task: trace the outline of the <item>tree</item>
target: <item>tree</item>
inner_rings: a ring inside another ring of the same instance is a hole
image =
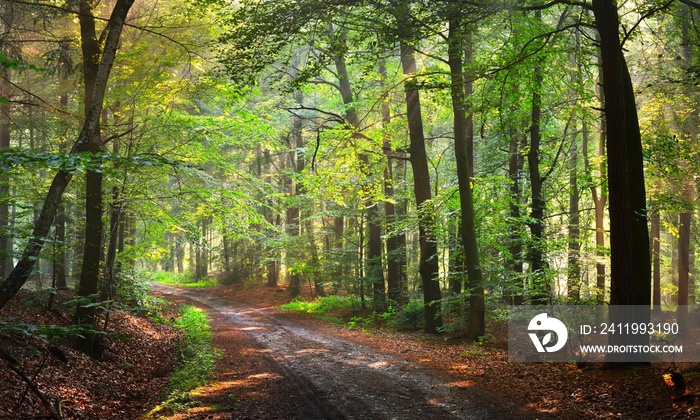
[[[86,151],[92,155],[97,164],[97,169],[87,169],[85,176],[85,216],[84,245],[81,272],[78,287],[78,296],[85,298],[92,302],[98,293],[101,270],[103,225],[102,220],[102,182],[103,174],[96,157],[102,148],[102,141],[98,122],[94,133],[87,140]],[[82,53],[83,57],[84,100],[86,119],[93,97],[93,92],[96,88],[96,78],[99,67],[100,47],[96,33],[95,22],[91,2],[87,0],[80,0],[79,5],[79,16]],[[94,306],[90,305],[79,304],[76,310],[75,318],[77,325],[94,326],[96,310]],[[90,355],[98,354],[101,350],[97,347],[92,334],[85,333],[79,341],[79,345],[84,352]],[[102,118],[105,114],[101,108],[100,115]]]
[[[651,302],[651,269],[641,137],[639,127],[634,90],[619,36],[619,19],[616,4],[611,0],[593,0],[592,6],[596,27],[600,36],[600,44],[606,124],[608,165],[608,182],[610,205],[611,282],[610,305],[639,305],[639,309],[629,313],[625,311],[610,311],[610,322],[648,322],[650,318],[649,306]],[[648,344],[649,337],[645,335],[634,336],[635,344]],[[622,338],[612,335],[609,339],[611,344],[618,344]],[[619,355],[609,355],[608,361],[624,361]]]
[[[0,309],[18,292],[30,275],[51,226],[63,193],[72,177],[74,171],[70,168],[63,168],[58,171],[53,180],[30,238],[19,261],[11,273],[0,285]],[[99,65],[96,73],[94,87],[84,123],[76,142],[71,150],[71,154],[75,154],[89,151],[94,138],[98,133],[99,121],[102,110],[102,104],[117,50],[122,29],[127,15],[134,0],[118,0],[111,14],[109,27]]]
[[[620,40],[618,11],[614,2],[610,0],[593,0],[592,5],[596,27],[600,35],[600,42],[606,122],[608,165],[608,182],[610,205],[611,267],[611,305],[649,305],[651,301],[651,270],[647,224],[646,203],[641,136],[639,128],[634,90]]]
[[[459,18],[455,13],[449,20],[448,50],[451,82],[451,95],[454,120],[455,154],[460,198],[461,218],[461,240],[465,254],[464,258],[468,274],[470,294],[469,303],[469,311],[467,323],[467,337],[475,339],[485,334],[485,313],[484,288],[476,236],[473,196],[471,185],[473,173],[472,164],[468,151],[469,137],[473,137],[473,122],[466,115],[465,87],[464,72],[462,61],[462,56],[464,52],[465,35],[463,26]]]
[[[401,40],[401,63],[405,80],[404,84],[410,141],[409,151],[413,174],[414,184],[414,191],[419,223],[420,260],[419,265],[419,271],[421,276],[425,311],[425,331],[432,333],[437,332],[442,323],[437,302],[442,299],[439,283],[437,278],[439,270],[437,256],[437,245],[434,237],[435,217],[431,202],[430,176],[427,162],[419,90],[414,80],[409,79],[417,70],[414,48],[405,40]],[[406,10],[398,12],[397,20],[399,25],[405,25],[409,17]]]

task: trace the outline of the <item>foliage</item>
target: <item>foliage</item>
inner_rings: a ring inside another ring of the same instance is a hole
[[[389,324],[394,327],[400,330],[411,329],[417,329],[422,328],[422,324],[424,321],[424,304],[418,300],[411,300],[405,305],[396,310],[394,317],[390,320]]]
[[[63,326],[50,324],[48,325],[43,325],[27,323],[19,323],[10,321],[0,320],[0,334],[11,334],[22,335],[38,339],[44,342],[50,342],[56,338],[73,338],[83,335],[87,328],[75,325]]]
[[[466,323],[467,319],[466,314],[468,309],[469,299],[469,291],[463,291],[462,293],[448,296],[442,299],[441,306],[441,314],[443,318],[443,325],[439,331],[454,334],[466,330]]]
[[[166,322],[164,314],[168,313],[172,306],[172,303],[163,298],[149,294],[150,288],[147,283],[143,280],[143,273],[131,271],[124,275],[118,284],[116,292],[119,299],[127,305],[134,312],[142,313],[153,321],[160,323]]]

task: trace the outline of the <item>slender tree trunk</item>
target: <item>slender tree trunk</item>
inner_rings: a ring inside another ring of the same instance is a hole
[[[447,223],[448,249],[449,253],[448,266],[448,290],[453,295],[457,295],[461,293],[466,271],[461,235],[461,222],[455,218],[451,218]]]
[[[303,157],[303,148],[304,144],[302,131],[303,127],[303,121],[298,117],[294,115],[291,136],[293,142],[294,152],[290,153],[290,166],[298,174],[302,172],[305,165],[305,161]],[[296,204],[287,210],[287,233],[293,237],[300,237],[300,208]],[[289,294],[293,297],[298,296],[301,292],[301,274],[295,269],[289,274],[288,287]],[[290,194],[299,197],[304,193],[304,187],[302,183],[297,180],[296,184]],[[303,97],[301,92],[297,92],[295,96],[298,104],[302,103]],[[288,188],[292,189],[291,178]]]
[[[448,51],[451,81],[451,94],[454,119],[453,124],[455,140],[455,154],[457,170],[458,187],[460,195],[461,223],[461,240],[464,252],[470,291],[466,336],[473,339],[483,336],[485,332],[485,312],[484,289],[482,274],[480,266],[475,224],[475,216],[470,174],[473,173],[467,147],[473,137],[473,126],[471,116],[467,117],[465,110],[465,99],[463,64],[462,56],[465,35],[460,22],[456,17],[449,21]]]
[[[520,209],[521,195],[521,190],[520,175],[524,167],[524,159],[521,151],[524,147],[526,143],[526,137],[522,136],[519,140],[517,132],[512,131],[509,145],[508,173],[510,181],[509,222],[508,249],[510,256],[507,260],[508,271],[513,277],[507,286],[506,302],[513,305],[521,305],[524,301],[525,287],[522,275],[524,270],[522,257],[523,253],[523,243],[521,235],[521,213]]]
[[[121,201],[119,185],[112,186],[112,200],[110,204],[109,238],[106,257],[104,281],[102,295],[103,299],[112,299],[119,276],[118,268],[116,262],[118,250],[119,230],[121,223],[123,203]],[[114,140],[112,150],[115,155],[120,154],[120,141],[118,138]],[[119,126],[121,120],[117,113],[113,113],[114,125]],[[174,248],[170,259],[174,261],[177,256]],[[127,182],[126,175],[127,173],[125,169],[123,183]],[[119,163],[115,163],[115,169],[119,169]],[[116,104],[114,109],[118,109],[120,105]],[[176,242],[173,236],[173,242]]]
[[[687,321],[689,299],[690,271],[691,228],[692,216],[692,204],[694,201],[694,195],[695,185],[692,179],[684,182],[682,193],[682,199],[691,209],[684,211],[680,214],[679,221],[678,260],[678,307],[679,321]]]
[[[223,257],[223,270],[226,275],[230,274],[232,269],[231,264],[232,255],[231,251],[230,240],[228,237],[228,232],[225,227],[222,235]]]
[[[182,238],[179,236],[175,238],[175,247],[176,269],[178,274],[184,273],[184,264],[185,250],[182,243]],[[123,220],[123,216],[120,225],[120,241],[124,242],[123,241],[123,227],[124,225]]]
[[[580,226],[579,201],[578,170],[578,146],[574,136],[570,149],[569,172],[569,209],[568,232],[568,252],[567,279],[568,298],[569,302],[576,303],[580,301],[581,275],[581,267],[579,257],[581,247]]]
[[[386,159],[386,168],[384,172],[384,193],[386,198],[384,206],[387,223],[386,255],[387,265],[387,286],[389,303],[395,303],[401,306],[406,304],[408,300],[402,284],[405,271],[405,234],[392,232],[396,222],[397,211],[394,202],[394,173],[393,169],[394,161],[392,148],[389,135],[385,133],[382,146]],[[387,131],[391,120],[389,100],[383,100],[381,107],[382,124]],[[382,86],[387,89],[386,81],[387,77],[385,59],[380,59],[379,64],[379,70]]]
[[[268,247],[268,260],[266,265],[267,287],[277,287],[279,279],[279,269],[278,258],[279,254],[277,250],[271,247]],[[274,202],[270,199],[268,199],[268,205],[264,209],[264,215],[268,224],[271,226],[276,226],[275,217]],[[271,170],[272,159],[270,155],[270,151],[267,149],[263,149],[264,169],[264,174],[270,174]],[[274,230],[269,230],[273,234]]]
[[[671,250],[671,274],[670,272],[671,283],[676,289],[676,293],[670,295],[669,301],[673,304],[678,304],[678,294],[677,292],[679,284],[679,247],[678,249],[679,242],[672,232],[668,234],[676,240],[671,240],[670,246]],[[680,223],[678,215],[673,215],[672,218],[673,219],[672,224],[674,226],[680,226]]]
[[[189,251],[188,255],[189,259],[189,271],[193,273],[196,278],[197,274],[197,260],[195,248],[196,248],[196,244],[192,242],[189,242]]]
[[[13,237],[10,219],[10,187],[8,173],[0,173],[0,279],[6,279],[13,270]],[[10,148],[11,137],[12,87],[10,82],[12,74],[11,69],[3,65],[0,69],[0,97],[7,102],[0,104],[0,151]],[[10,2],[0,7],[0,17],[3,23],[3,27],[0,38],[5,38],[12,30],[14,19],[15,9]],[[9,57],[10,53],[7,43],[3,42],[0,46],[0,52]]]
[[[593,195],[595,211],[595,223],[596,233],[595,237],[596,251],[596,292],[597,296],[596,303],[603,304],[605,300],[606,282],[606,267],[605,260],[606,256],[605,237],[605,211],[607,204],[607,174],[605,160],[605,145],[607,141],[607,131],[604,111],[601,115],[601,127],[599,139],[598,157],[600,161],[599,168],[601,179],[600,194],[595,186],[591,186]],[[602,88],[599,88],[600,93],[601,105],[605,107],[604,93]],[[602,83],[602,72],[601,74],[601,85]]]
[[[39,216],[20,260],[9,276],[0,285],[0,309],[17,293],[29,276],[43,246],[43,240],[48,234],[62,195],[72,176],[71,172],[61,170],[55,176],[47,194]],[[72,154],[88,151],[88,147],[95,135],[99,134],[98,128],[104,95],[117,48],[124,21],[134,0],[117,0],[110,19],[110,25],[96,79],[93,95],[85,121],[77,140],[71,151]]]
[[[661,290],[660,283],[661,285],[660,254],[660,215],[657,209],[650,215],[651,225],[651,235],[653,270],[653,297],[652,301],[653,305],[653,309],[655,312],[660,314],[661,310]]]
[[[419,270],[421,278],[425,309],[425,332],[434,333],[442,326],[442,320],[439,314],[439,306],[437,302],[442,299],[438,275],[439,271],[437,246],[433,231],[435,227],[435,217],[431,202],[431,194],[430,179],[423,128],[421,107],[418,87],[412,77],[417,70],[414,48],[402,40],[400,45],[402,70],[406,79],[404,83],[408,120],[410,143],[409,150],[413,173],[414,183],[414,191],[419,222],[419,235],[420,253]]]
[[[10,220],[9,203],[10,195],[9,182],[6,172],[0,175],[0,278],[4,279],[9,275],[13,268],[13,259],[11,254],[12,246],[12,235],[10,232]],[[11,132],[11,103],[2,103],[0,106],[0,151],[10,148]],[[3,66],[0,70],[0,98],[7,100],[11,100],[10,70]]]
[[[209,267],[209,243],[208,239],[209,229],[209,218],[205,217],[201,223],[201,235],[202,239],[201,254],[201,279],[206,279],[208,275]]]
[[[530,147],[527,157],[530,177],[531,197],[531,205],[530,220],[528,224],[532,237],[531,243],[528,252],[531,276],[531,301],[536,304],[547,304],[551,299],[553,291],[549,279],[548,269],[544,253],[545,248],[544,231],[545,226],[544,221],[545,202],[542,193],[543,181],[541,177],[539,166],[539,160],[541,137],[540,127],[541,121],[541,106],[542,100],[541,93],[543,82],[541,59],[538,59],[534,69],[534,83],[532,95],[530,138]],[[535,18],[541,21],[541,11],[535,11]]]
[[[605,262],[606,258],[605,237],[605,208],[607,204],[607,181],[605,155],[605,146],[607,137],[606,118],[605,112],[600,112],[600,120],[597,155],[599,161],[598,168],[600,183],[599,188],[592,182],[590,188],[594,206],[595,221],[596,277],[595,289],[596,303],[602,305],[605,301],[606,266]],[[589,136],[588,123],[586,119],[583,120],[583,149],[585,170],[588,177],[593,178],[588,151]],[[602,109],[605,105],[605,95],[602,88],[603,80],[603,72],[600,70],[598,83],[595,89]],[[598,57],[599,66],[602,70],[602,59],[600,54]],[[599,40],[598,34],[595,39]]]
[[[680,215],[678,250],[679,258],[678,287],[678,303],[679,321],[687,321],[688,304],[694,303],[694,285],[692,279],[691,257],[693,253],[693,248],[691,244],[691,238],[692,232],[691,228],[694,210],[695,199],[694,195],[696,187],[694,178],[689,172],[682,181],[682,200],[686,207]],[[697,93],[694,89],[684,85],[689,109],[691,110],[688,116],[684,119],[682,132],[689,144],[696,145],[698,138],[697,133],[698,129],[697,125],[699,114],[697,100]],[[693,42],[690,37],[690,31],[692,23],[692,11],[682,5],[683,13],[681,19],[681,43],[683,47],[683,66],[690,72],[694,63],[694,53]]]
[[[67,240],[66,233],[66,225],[67,219],[65,202],[61,200],[57,209],[57,213],[55,219],[55,229],[56,255],[54,255],[55,263],[54,278],[57,289],[62,290],[67,289],[67,278],[66,251]],[[64,131],[59,146],[59,152],[65,153],[67,148],[67,143],[66,134]],[[59,101],[61,109],[66,110],[68,105],[68,94],[62,94]]]

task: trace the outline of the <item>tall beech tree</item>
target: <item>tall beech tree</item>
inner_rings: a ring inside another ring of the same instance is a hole
[[[637,305],[638,309],[629,314],[624,311],[611,311],[610,322],[648,322],[650,318],[651,290],[651,268],[642,147],[634,90],[619,34],[620,29],[617,2],[610,0],[593,0],[592,5],[596,27],[600,36],[601,68],[605,101],[605,115],[607,139],[608,176],[611,258],[611,305]],[[634,336],[636,344],[646,344],[650,338],[646,335]],[[620,336],[612,335],[608,338],[611,344],[621,343]],[[608,360],[614,362],[624,361],[619,355],[609,355]]]
[[[437,246],[434,234],[435,224],[435,215],[431,200],[430,174],[427,159],[419,90],[416,82],[412,77],[417,70],[414,47],[406,40],[401,40],[400,51],[402,68],[405,79],[404,83],[410,142],[409,151],[414,183],[414,192],[419,224],[419,238],[420,248],[419,271],[421,278],[425,311],[425,331],[431,333],[437,332],[442,324],[438,303],[442,298],[438,279],[439,269]],[[398,11],[398,19],[399,25],[405,25],[409,22],[408,10]]]
[[[103,230],[102,215],[102,185],[103,173],[96,157],[102,150],[102,141],[98,124],[88,142],[86,149],[93,157],[97,166],[95,169],[88,169],[85,174],[85,212],[84,243],[82,264],[78,289],[78,296],[92,300],[98,292],[99,288]],[[86,119],[93,99],[93,92],[95,88],[101,50],[96,32],[95,21],[92,2],[88,0],[81,0],[78,7],[80,30],[80,40],[83,58],[84,104]],[[96,309],[93,305],[78,304],[75,315],[76,323],[82,325],[93,326]],[[94,335],[86,333],[79,340],[82,350],[89,354],[100,351],[94,347]],[[100,115],[103,119],[106,115],[105,109],[100,109]]]
[[[455,155],[457,167],[457,175],[460,198],[461,218],[460,232],[469,282],[469,308],[466,333],[469,338],[477,338],[485,334],[485,311],[484,288],[476,236],[473,194],[471,185],[473,173],[472,166],[473,162],[468,153],[470,140],[468,138],[473,136],[473,123],[465,111],[466,96],[463,61],[465,38],[465,29],[456,12],[449,18],[448,50],[451,84],[451,91],[455,145]]]
[[[608,184],[610,205],[611,293],[610,303],[614,305],[649,305],[651,301],[651,265],[650,261],[642,146],[633,85],[621,44],[619,19],[616,2],[609,0],[593,0],[592,5],[596,27],[600,36],[600,44],[606,124],[608,165]]]

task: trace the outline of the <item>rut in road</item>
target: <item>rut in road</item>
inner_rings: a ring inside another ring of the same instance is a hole
[[[297,323],[279,316],[273,310],[257,308],[212,295],[209,291],[200,289],[186,289],[154,284],[153,288],[162,293],[183,296],[206,305],[226,318],[232,326],[253,336],[266,356],[273,359],[286,379],[292,382],[295,395],[289,397],[303,399],[296,404],[299,412],[289,417],[313,419],[319,418],[336,419],[481,419],[508,418],[512,415],[490,412],[479,406],[465,390],[450,385],[448,378],[389,355],[379,353],[374,349]]]

